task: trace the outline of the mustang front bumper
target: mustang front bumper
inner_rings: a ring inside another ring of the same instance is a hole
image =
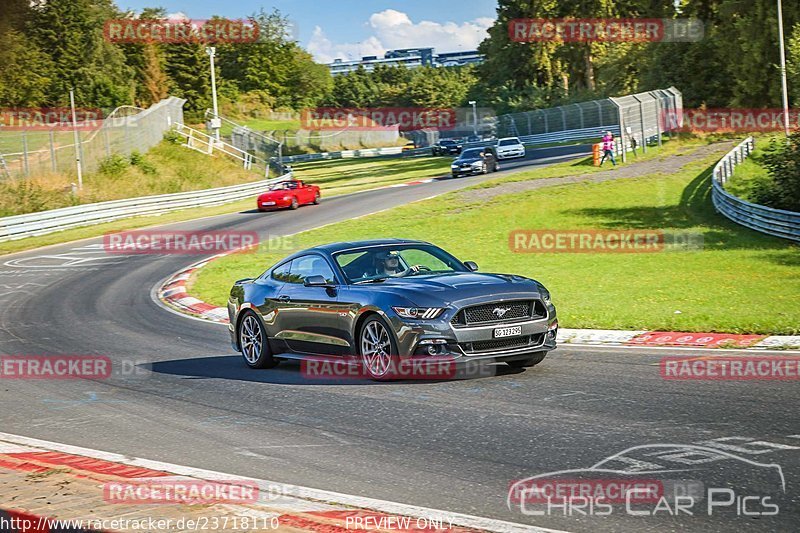
[[[500,361],[522,359],[534,352],[555,350],[557,346],[556,341],[558,322],[554,306],[550,305],[546,317],[476,326],[454,327],[449,321],[452,316],[448,315],[438,320],[409,320],[396,317],[391,319],[397,337],[399,355],[423,357],[427,355],[450,356],[457,361],[486,360],[496,360]],[[510,336],[495,337],[495,330],[519,327],[519,331]],[[428,351],[430,346],[438,347],[434,353]]]

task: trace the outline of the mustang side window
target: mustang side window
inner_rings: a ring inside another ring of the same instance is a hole
[[[329,283],[335,283],[334,273],[326,261],[321,257],[317,255],[307,255],[293,260],[291,267],[291,276],[295,281],[290,281],[293,283],[303,283],[307,277],[320,275]]]

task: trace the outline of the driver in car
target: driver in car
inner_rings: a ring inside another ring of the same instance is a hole
[[[418,265],[411,265],[408,269],[402,270],[400,268],[400,258],[397,252],[391,251],[376,255],[376,275],[388,277],[402,277],[412,273],[417,273],[420,269]]]

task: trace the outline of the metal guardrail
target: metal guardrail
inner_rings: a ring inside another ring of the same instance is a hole
[[[431,147],[418,148],[411,150],[402,151],[402,147],[381,148],[307,154],[283,157],[283,163],[292,163],[335,159],[406,155],[414,156],[431,154]],[[601,129],[596,127],[522,136],[518,136],[522,143],[526,145],[546,144],[560,142],[582,141],[596,137],[599,143],[603,131],[610,131],[619,137],[620,127],[611,125]],[[490,146],[496,143],[496,140],[464,143],[464,148],[468,148]]]
[[[733,174],[735,167],[750,155],[754,147],[754,137],[748,137],[722,158],[714,167],[712,178],[712,201],[716,210],[734,222],[762,233],[794,241],[800,243],[800,213],[791,211],[776,209],[748,202],[737,197],[725,190],[724,184]]]
[[[430,152],[430,148],[417,148],[403,152],[401,147],[388,147],[384,148],[379,148],[315,153],[290,156],[283,156],[282,163],[291,163],[333,159],[356,158],[402,155],[404,153],[410,155],[422,155]]]
[[[0,242],[41,235],[72,228],[96,224],[136,216],[159,214],[184,208],[213,206],[249,197],[261,191],[270,184],[289,178],[292,173],[288,173],[275,178],[250,183],[203,190],[110,201],[51,210],[36,213],[0,218]]]

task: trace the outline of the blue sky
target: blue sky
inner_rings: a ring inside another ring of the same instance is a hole
[[[295,22],[297,39],[320,61],[327,62],[336,57],[357,59],[362,55],[380,54],[387,49],[420,46],[435,46],[439,52],[473,49],[485,35],[485,30],[495,17],[496,0],[461,0],[457,1],[411,0],[390,2],[377,0],[274,0],[268,3],[261,0],[241,0],[230,2],[203,0],[116,0],[121,9],[140,10],[145,7],[163,7],[170,13],[183,13],[193,19],[203,19],[215,15],[231,18],[241,18],[262,8],[268,11],[275,7]]]

